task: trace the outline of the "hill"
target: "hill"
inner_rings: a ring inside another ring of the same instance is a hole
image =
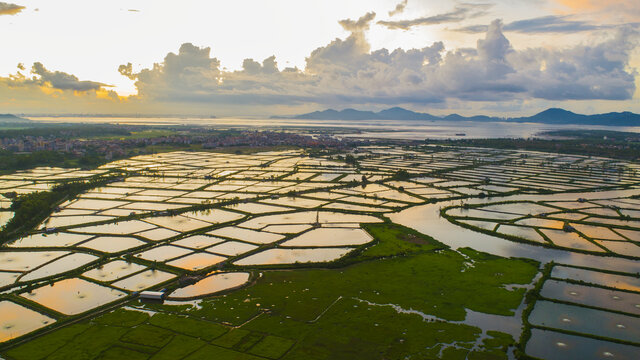
[[[17,123],[30,122],[30,120],[19,117],[12,114],[0,114],[0,123]]]
[[[399,107],[395,107],[377,112],[352,109],[346,109],[339,111],[332,109],[291,116],[272,116],[273,119],[301,119],[324,120],[398,120],[465,121],[484,122],[491,121],[524,122],[551,124],[600,125],[607,126],[640,126],[640,115],[629,112],[614,112],[602,114],[589,115],[577,114],[567,110],[556,108],[551,108],[529,117],[505,118],[480,115],[467,117],[457,114],[453,114],[445,116],[437,116],[426,113],[416,112]]]

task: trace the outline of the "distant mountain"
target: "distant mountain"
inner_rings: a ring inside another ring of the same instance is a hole
[[[12,114],[0,114],[0,123],[11,123],[26,122],[30,122],[30,120],[19,117]]]
[[[602,114],[589,115],[577,114],[563,109],[555,108],[551,108],[530,117],[525,117],[510,119],[511,121],[520,122],[532,122],[550,124],[572,124],[595,125],[626,126],[640,126],[640,115],[629,112],[614,112]]]
[[[428,120],[437,121],[441,120],[452,121],[466,121],[483,122],[492,121],[515,122],[526,122],[550,124],[562,124],[618,126],[640,126],[640,115],[629,112],[615,112],[603,114],[589,115],[577,114],[567,110],[556,108],[551,108],[529,117],[505,118],[480,115],[467,117],[457,114],[453,114],[445,116],[437,116],[426,113],[415,112],[399,107],[395,107],[377,112],[348,109],[339,111],[331,109],[292,116],[271,116],[275,119],[301,119],[324,120]]]
[[[386,120],[440,120],[440,118],[436,116],[426,113],[421,113],[415,112],[398,107],[394,107],[389,109],[383,110],[377,113],[378,118]]]

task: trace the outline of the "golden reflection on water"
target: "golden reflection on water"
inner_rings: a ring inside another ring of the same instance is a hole
[[[89,310],[106,304],[126,296],[124,292],[98,285],[94,283],[78,278],[72,278],[59,281],[36,289],[29,293],[24,293],[19,295],[27,299],[64,314],[71,315],[79,314]]]
[[[249,280],[250,274],[245,272],[237,272],[233,273],[216,273],[205,278],[192,285],[187,286],[176,290],[169,295],[169,298],[192,298],[210,294],[212,294],[239,286],[245,283]]]
[[[35,330],[55,322],[55,319],[49,317],[9,301],[0,301],[0,342],[4,342]]]

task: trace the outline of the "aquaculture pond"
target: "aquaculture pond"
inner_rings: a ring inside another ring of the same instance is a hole
[[[94,170],[41,168],[0,176],[0,189],[25,194],[46,190],[67,179],[109,180],[61,203],[41,223],[4,243],[0,251],[0,356],[7,359],[106,358],[234,359],[513,358],[523,354],[539,358],[629,358],[639,351],[640,281],[638,272],[640,257],[640,165],[607,159],[520,151],[422,146],[412,147],[370,145],[351,150],[358,158],[357,164],[344,162],[345,153],[317,156],[298,150],[243,154],[185,151],[143,155],[108,163]],[[161,292],[166,302],[142,302],[142,291]],[[1,210],[0,225],[10,212]]]

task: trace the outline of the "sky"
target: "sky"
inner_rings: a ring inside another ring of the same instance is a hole
[[[377,0],[338,0],[130,1],[14,0],[0,3],[0,113],[41,114],[183,115],[254,117],[295,114],[329,108],[379,110],[395,106],[439,115],[452,113],[509,116],[531,115],[552,106],[587,114],[617,111],[640,112],[640,94],[636,89],[640,77],[640,7],[635,0],[471,0],[461,1]]]

